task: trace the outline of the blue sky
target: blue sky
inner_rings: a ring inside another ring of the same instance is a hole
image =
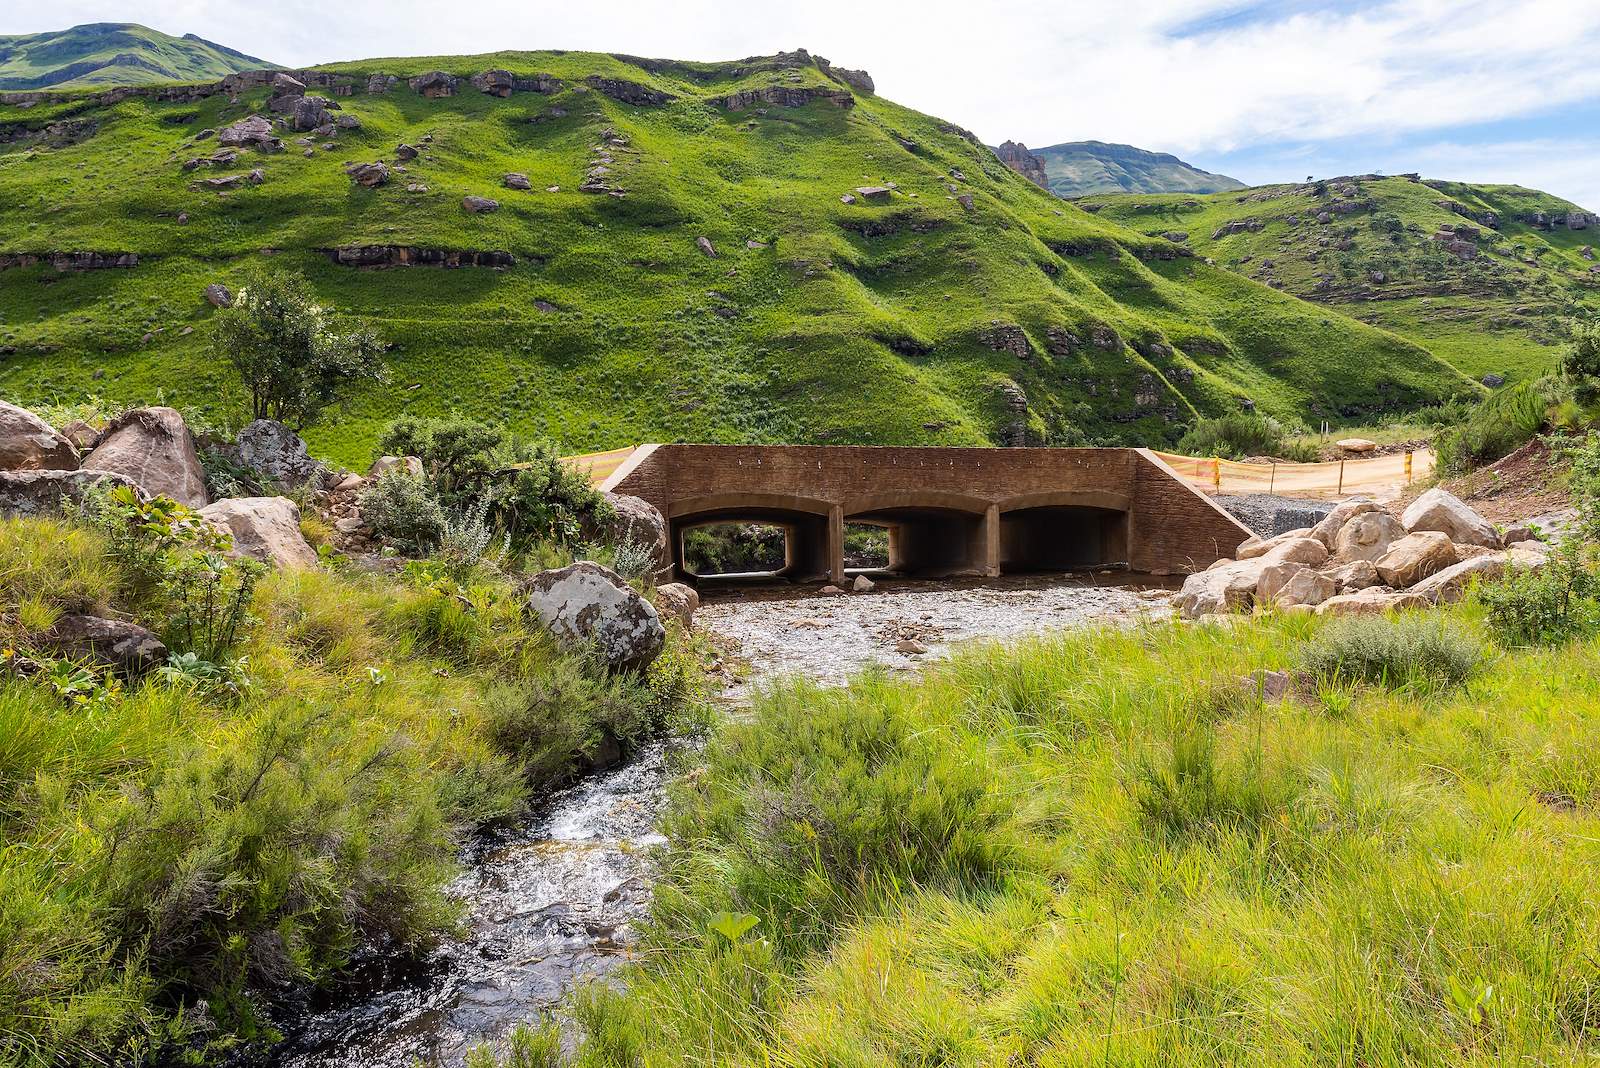
[[[782,5],[716,0],[608,0],[603,5],[550,0],[479,0],[443,8],[434,0],[277,0],[271,5],[195,0],[55,0],[50,5],[0,3],[0,33],[35,32],[88,21],[138,21],[178,35],[189,31],[286,65],[408,54],[466,54],[504,49],[588,49],[688,59],[727,59],[804,46],[844,66],[868,68],[890,99],[965,125],[990,143],[1013,138],[1035,146],[1096,138],[1175,153],[1200,166],[1254,183],[1373,171],[1534,186],[1600,211],[1600,0],[941,0],[910,5],[831,0]]]

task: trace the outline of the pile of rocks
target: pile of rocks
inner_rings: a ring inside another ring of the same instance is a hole
[[[1356,499],[1339,504],[1313,527],[1296,529],[1270,538],[1251,537],[1239,546],[1233,559],[1223,559],[1186,580],[1174,603],[1183,619],[1261,607],[1339,615],[1377,613],[1393,609],[1448,603],[1460,599],[1473,579],[1497,579],[1508,567],[1539,568],[1547,561],[1548,547],[1523,526],[1501,532],[1450,492],[1437,488],[1426,492],[1397,516],[1372,500]]]

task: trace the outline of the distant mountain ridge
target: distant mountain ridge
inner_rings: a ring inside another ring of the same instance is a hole
[[[1248,187],[1234,178],[1201,170],[1170,154],[1153,152],[1128,145],[1089,141],[1065,143],[1030,151],[1025,144],[1009,140],[993,149],[1002,162],[1034,183],[1063,198],[1113,193],[1209,193],[1239,190]]]
[[[270,66],[266,61],[188,33],[180,38],[134,23],[98,23],[75,26],[66,30],[27,35],[0,36],[0,90],[73,88],[214,80],[228,74]]]

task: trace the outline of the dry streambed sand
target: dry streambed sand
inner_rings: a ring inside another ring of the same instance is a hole
[[[1082,579],[1054,577],[985,581],[880,583],[873,592],[823,596],[808,588],[767,588],[711,592],[695,617],[696,628],[708,632],[747,668],[742,677],[730,681],[723,698],[737,704],[748,700],[750,687],[784,675],[798,675],[826,685],[839,685],[871,663],[899,671],[914,671],[926,660],[943,656],[957,643],[982,639],[1010,641],[1099,622],[1127,624],[1170,615],[1171,589],[1123,585],[1097,585]]]

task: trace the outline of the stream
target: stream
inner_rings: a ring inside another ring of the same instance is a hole
[[[553,796],[523,828],[472,841],[464,857],[466,870],[450,891],[468,904],[463,936],[413,966],[375,960],[338,996],[291,1023],[267,1062],[274,1068],[456,1068],[476,1045],[493,1044],[518,1024],[555,1009],[578,981],[606,975],[626,961],[652,887],[649,851],[665,841],[657,830],[670,772],[668,747],[658,742],[621,767],[600,772]],[[1170,593],[1126,578],[1044,576],[984,581],[880,582],[873,593],[826,596],[790,585],[738,586],[711,591],[695,622],[725,653],[723,703],[733,709],[749,703],[752,688],[789,673],[836,685],[871,662],[905,673],[971,639],[1007,640],[1098,622],[1124,624],[1169,614]]]

